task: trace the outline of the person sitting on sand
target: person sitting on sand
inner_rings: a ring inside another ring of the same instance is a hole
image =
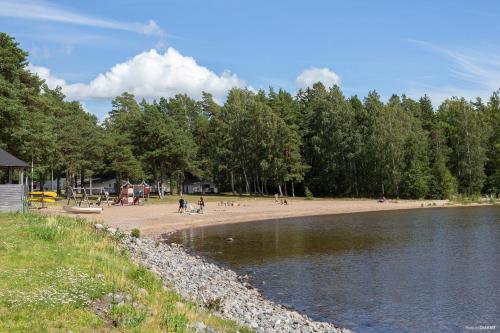
[[[182,213],[184,209],[184,204],[185,202],[182,196],[181,196],[179,200],[179,206],[178,213]]]

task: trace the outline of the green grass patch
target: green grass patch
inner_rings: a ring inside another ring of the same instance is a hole
[[[58,216],[0,214],[0,293],[0,332],[191,332],[191,325],[200,322],[222,332],[250,332],[250,330],[231,321],[224,320],[194,304],[184,301],[170,289],[164,288],[160,279],[146,268],[132,263],[128,253],[118,246],[118,237],[111,237],[101,231],[97,232],[88,222],[82,219]]]

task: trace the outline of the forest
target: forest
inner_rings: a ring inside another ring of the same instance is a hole
[[[199,101],[182,94],[146,101],[125,92],[113,99],[109,112],[103,121],[86,111],[78,101],[67,101],[60,88],[50,90],[44,81],[27,69],[28,55],[9,34],[0,33],[0,147],[35,166],[32,177],[38,180],[62,176],[74,183],[93,176],[114,176],[119,180],[169,182],[173,189],[186,180],[211,180],[223,191],[256,195],[280,193],[287,196],[304,195],[305,191],[316,196],[345,197],[448,198],[458,195],[500,194],[500,91],[493,92],[487,102],[478,98],[473,101],[451,96],[435,108],[427,95],[417,99],[394,95],[384,102],[376,91],[371,91],[366,97],[344,96],[339,86],[326,87],[319,82],[295,95],[281,89],[273,89],[254,91],[236,88],[229,91],[223,104],[205,92]]]

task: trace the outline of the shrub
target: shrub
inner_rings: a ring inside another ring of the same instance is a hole
[[[495,194],[491,194],[488,198],[490,204],[491,204],[495,205],[496,203],[496,198]]]
[[[213,311],[219,311],[222,309],[223,299],[219,297],[214,297],[212,298],[204,299],[204,305],[208,310]]]
[[[162,323],[162,326],[166,327],[168,332],[173,332],[182,333],[187,331],[187,327],[188,321],[187,317],[183,314],[177,313],[175,314],[165,315],[164,319]]]
[[[125,304],[121,305],[112,305],[110,316],[114,321],[118,327],[132,328],[137,327],[144,322],[147,317],[148,311],[146,308],[137,308],[130,304]]]
[[[47,241],[53,241],[59,235],[63,233],[63,223],[61,223],[61,219],[56,217],[49,217],[29,215],[27,217],[29,229],[32,235],[39,239]]]
[[[136,238],[140,238],[140,230],[136,228],[134,228],[133,230],[132,228],[131,235],[132,237]]]
[[[136,285],[141,288],[144,288],[150,291],[155,290],[160,290],[162,285],[160,280],[155,277],[154,273],[153,273],[143,266],[138,267],[133,269],[128,273],[128,277],[135,281]]]
[[[305,195],[307,200],[312,200],[314,198],[313,194],[307,186],[305,188]]]

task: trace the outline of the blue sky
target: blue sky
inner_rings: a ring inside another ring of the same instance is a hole
[[[110,108],[110,99],[124,89],[149,99],[184,92],[196,98],[202,90],[209,90],[222,102],[225,92],[232,86],[248,86],[255,89],[271,86],[284,88],[291,92],[316,80],[340,84],[346,95],[365,96],[369,90],[376,89],[385,99],[393,93],[405,93],[413,97],[428,94],[436,105],[447,96],[487,97],[500,86],[500,2],[491,0],[463,1],[216,1],[11,1],[0,0],[0,30],[14,36],[30,54],[30,66],[51,85],[60,84],[69,98],[81,100],[89,111],[102,117]]]

